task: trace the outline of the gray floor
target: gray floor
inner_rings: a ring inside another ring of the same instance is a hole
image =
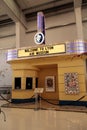
[[[4,116],[2,112],[0,114],[0,130],[87,130],[87,113],[75,112],[58,111],[52,110],[39,110],[29,109],[13,108],[3,108],[2,106],[1,110],[5,113],[6,117],[6,121],[4,121]],[[4,102],[0,100],[0,105],[4,104],[2,103]]]

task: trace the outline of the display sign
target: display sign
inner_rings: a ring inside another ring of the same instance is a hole
[[[31,48],[22,49],[18,49],[18,56],[19,58],[24,57],[31,57],[34,56],[32,57],[37,56],[41,56],[55,54],[65,53],[66,52],[65,45],[66,44],[58,44],[56,45],[42,46],[41,47]]]

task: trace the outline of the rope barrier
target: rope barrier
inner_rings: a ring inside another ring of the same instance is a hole
[[[48,100],[43,98],[39,95],[40,98],[50,104],[55,105],[59,105],[54,103],[53,103],[49,101]]]
[[[0,94],[0,97],[4,100],[9,103],[16,104],[10,101],[8,100],[10,99],[3,98],[5,97]],[[36,95],[34,95],[29,98],[30,99],[31,99]]]
[[[4,117],[4,121],[6,121],[6,115],[5,114],[1,109],[0,107],[0,114],[3,113]]]
[[[81,97],[77,100],[75,101],[79,101],[85,97],[87,95],[85,95]]]

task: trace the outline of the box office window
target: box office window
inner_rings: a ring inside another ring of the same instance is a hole
[[[21,89],[21,78],[20,77],[16,77],[15,80],[15,89]]]
[[[32,81],[33,83],[33,78],[31,77],[27,77],[26,80],[26,89],[32,89],[32,83],[33,85]]]

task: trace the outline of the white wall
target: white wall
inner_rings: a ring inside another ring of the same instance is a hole
[[[76,31],[75,24],[71,25],[67,25],[70,24],[75,23],[75,19],[74,14],[73,12],[68,12],[67,14],[63,14],[57,15],[50,17],[45,18],[45,22],[46,34],[46,44],[51,44],[56,43],[63,42],[67,40],[71,40],[76,39]],[[26,39],[27,43],[24,44],[27,46],[31,45],[31,46],[35,45],[34,40],[35,39],[33,39],[36,32],[32,32],[32,31],[37,30],[37,21],[33,21],[32,23],[32,21],[28,23],[28,29],[29,27],[28,31],[31,32],[26,35]],[[21,46],[23,46],[22,44]]]
[[[74,12],[68,12],[63,14],[52,16],[53,17],[48,17],[45,19],[46,31],[46,44],[51,44],[58,43],[66,41],[78,40],[77,39],[76,27],[75,20],[75,16]],[[26,31],[30,33],[27,33],[26,37],[26,41],[28,41],[24,44],[26,45],[21,44],[21,47],[26,46],[30,46],[28,45],[32,46],[35,45],[34,40],[35,39],[33,39],[36,32],[34,31],[37,30],[37,21],[32,21],[28,23],[28,31]],[[84,40],[87,40],[87,21],[85,23],[83,22],[83,26]],[[85,20],[87,20],[87,13],[86,14],[87,9],[83,9],[85,10],[82,10],[82,15],[83,21]]]
[[[71,23],[75,23],[75,19],[74,14],[73,12],[68,12],[70,13],[57,15],[50,17],[49,17],[45,19],[46,33],[46,44],[50,44],[62,42],[69,40],[77,39],[76,38],[76,29],[75,24],[73,24]],[[36,32],[32,32],[32,31],[37,30],[37,21],[33,21],[32,23],[32,21],[28,23],[28,29],[29,27],[28,31],[31,32],[26,35],[26,39],[27,43],[24,44],[27,46],[31,45],[31,46],[35,45],[34,40],[35,39],[33,39]],[[68,25],[70,24],[72,24],[72,25]],[[22,44],[21,46],[23,46]]]
[[[84,37],[86,40],[87,42],[87,23],[86,21],[83,25]]]
[[[51,44],[63,42],[68,40],[69,41],[76,40],[77,38],[76,30],[75,17],[74,12],[68,12],[66,13],[57,15],[50,17],[46,17],[45,19],[46,23],[45,21],[46,27],[46,44]],[[8,35],[12,35],[14,36],[9,36],[5,38],[0,38],[0,48],[15,48],[16,46],[15,27],[15,25],[12,25],[8,26],[0,28],[0,37],[6,36]],[[34,36],[36,32],[37,28],[37,20],[33,21],[32,21],[28,23],[28,28],[25,38],[21,43],[21,47],[28,46],[35,46],[36,44],[34,42]],[[87,40],[87,21],[83,23],[84,40]],[[83,20],[87,20],[87,9],[83,9],[85,10],[82,10],[82,14]]]
[[[82,13],[82,17],[85,22],[83,24],[83,29],[84,35],[84,39],[87,40],[87,9],[84,9]]]
[[[0,50],[0,87],[11,87],[12,85],[12,71],[11,66],[7,63],[6,62],[6,50]]]
[[[8,37],[2,38],[0,40],[0,50],[2,48],[6,49],[15,48],[15,36],[10,36],[12,37]]]
[[[15,48],[15,25],[11,24],[8,26],[0,27],[0,48],[5,48],[3,49],[11,48]]]

